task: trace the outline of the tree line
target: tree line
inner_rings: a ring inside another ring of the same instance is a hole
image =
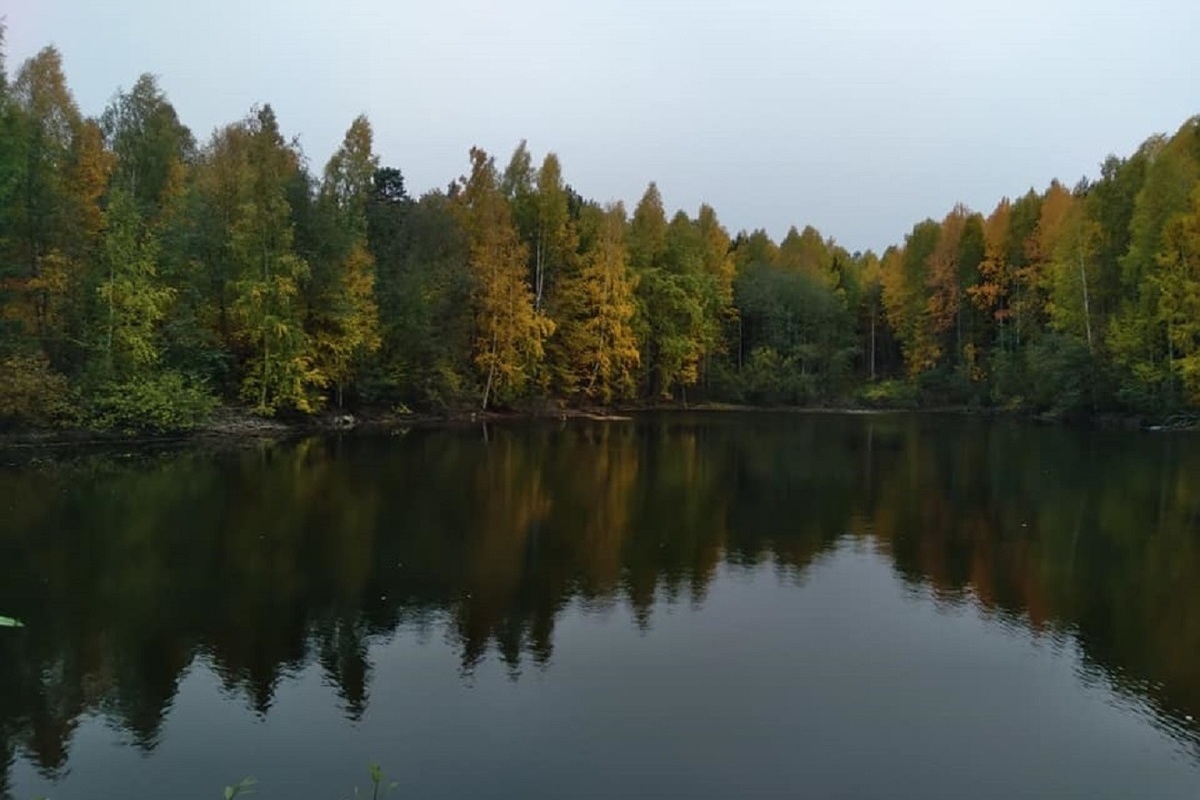
[[[569,186],[555,153],[536,161],[523,141],[503,168],[484,150],[471,149],[467,173],[442,189],[411,197],[397,168],[380,165],[369,120],[359,116],[318,175],[266,104],[197,142],[150,74],[117,93],[99,118],[84,117],[71,95],[58,51],[49,46],[22,64],[11,81],[0,65],[0,406],[0,424],[168,429],[195,426],[220,403],[238,404],[264,415],[306,415],[330,408],[483,409],[707,400],[755,404],[974,405],[1064,414],[1180,412],[1200,402],[1200,117],[1187,121],[1173,137],[1153,136],[1128,158],[1108,157],[1096,178],[1001,200],[988,216],[959,205],[940,221],[926,219],[884,254],[850,251],[811,227],[790,230],[777,244],[763,229],[730,235],[709,205],[669,215],[653,182],[633,209],[587,200]]]

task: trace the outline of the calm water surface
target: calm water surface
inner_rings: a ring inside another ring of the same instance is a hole
[[[0,453],[0,614],[24,619],[24,629],[0,629],[0,798],[217,798],[225,785],[252,774],[262,800],[336,800],[367,784],[367,764],[379,762],[405,798],[811,797],[822,798],[1200,798],[1200,538],[1200,437],[1084,432],[989,420],[907,415],[761,415],[646,417],[630,423],[501,426],[321,440],[224,452],[181,451],[97,454],[52,460]]]

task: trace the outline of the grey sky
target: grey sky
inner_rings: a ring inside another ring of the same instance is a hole
[[[657,180],[669,209],[711,203],[731,232],[763,226],[778,239],[790,224],[812,224],[852,250],[895,243],[922,217],[942,217],[957,200],[987,212],[1001,196],[1044,187],[1053,176],[1072,184],[1111,152],[1129,154],[1148,134],[1173,131],[1200,108],[1200,4],[1194,0],[1013,0],[971,4],[945,0],[696,0],[692,2],[528,0],[377,0],[338,3],[297,0],[0,0],[0,12],[8,17],[9,70],[50,42],[62,50],[70,84],[84,113],[98,114],[118,86],[130,86],[141,72],[155,72],[186,124],[203,140],[214,127],[240,118],[256,102],[269,102],[319,171],[356,113],[370,115],[383,163],[401,168],[413,193],[444,185],[466,169],[468,147],[482,145],[503,167],[517,141],[526,137],[536,159],[551,148],[561,156],[567,181],[589,199],[637,201],[648,180]]]

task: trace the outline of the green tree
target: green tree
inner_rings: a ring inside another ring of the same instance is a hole
[[[666,241],[667,221],[661,195],[655,183],[651,181],[636,207],[628,228],[627,241],[631,267],[638,273],[662,266],[662,262],[666,252]]]
[[[24,160],[20,110],[14,99],[7,77],[4,43],[5,27],[0,20],[0,357],[4,357],[22,345],[22,323],[17,310],[22,269],[15,256],[17,243],[14,234],[20,200],[19,191]]]
[[[1159,268],[1151,279],[1159,290],[1158,320],[1165,327],[1168,350],[1169,368],[1178,379],[1189,401],[1200,405],[1200,184],[1192,192],[1188,209],[1173,216],[1164,229],[1162,246],[1157,257]]]
[[[312,345],[303,325],[305,313],[299,287],[308,274],[308,264],[292,250],[293,231],[286,193],[288,183],[299,168],[299,156],[282,138],[274,112],[268,104],[252,113],[243,123],[246,139],[240,202],[229,229],[229,253],[234,271],[232,312],[234,341],[247,350],[241,381],[240,396],[252,404],[257,414],[272,415],[281,407],[309,413],[321,405],[316,391],[328,384],[328,377],[319,372]]]
[[[1089,351],[1095,351],[1098,328],[1095,292],[1099,282],[1102,230],[1100,224],[1090,218],[1083,203],[1075,203],[1065,220],[1053,252],[1050,279],[1048,311],[1052,327],[1059,332],[1072,335],[1085,342]]]
[[[101,117],[100,123],[107,145],[117,158],[112,180],[113,186],[127,192],[134,201],[139,214],[146,220],[156,225],[162,222],[166,213],[173,208],[183,192],[184,164],[194,151],[195,145],[191,132],[180,122],[174,108],[167,99],[153,75],[143,73],[128,91],[118,92]]]
[[[108,272],[97,288],[97,303],[92,325],[92,336],[98,357],[91,365],[88,387],[89,423],[95,427],[168,431],[191,428],[204,419],[212,409],[213,399],[205,387],[162,365],[161,327],[173,308],[174,290],[163,284],[157,271],[161,248],[152,228],[140,216],[135,199],[124,189],[114,190],[107,209],[101,261]]]
[[[135,199],[125,190],[117,189],[110,198],[104,240],[104,263],[108,273],[97,290],[101,311],[98,349],[102,356],[105,374],[120,379],[143,375],[153,370],[160,361],[159,329],[170,310],[175,291],[158,280],[159,243],[153,232],[147,229],[138,211]]]
[[[1148,160],[1145,179],[1136,197],[1130,222],[1130,249],[1121,260],[1123,303],[1108,325],[1106,343],[1120,372],[1118,394],[1125,403],[1137,408],[1166,409],[1178,403],[1175,376],[1175,341],[1166,323],[1176,315],[1162,308],[1164,281],[1159,273],[1164,263],[1159,257],[1163,250],[1165,231],[1175,216],[1186,212],[1191,191],[1200,179],[1200,166],[1195,159],[1194,139],[1200,138],[1200,120],[1191,120],[1171,139],[1153,141],[1147,148]],[[1167,248],[1178,252],[1178,246]]]
[[[431,192],[415,203],[405,193],[401,172],[390,167],[377,170],[368,214],[370,247],[376,258],[382,339],[375,390],[377,398],[436,408],[450,407],[465,401],[472,384],[473,315],[471,309],[472,280],[467,241],[452,200],[441,192]]]
[[[857,351],[850,313],[840,297],[818,276],[807,271],[761,263],[748,265],[741,273],[735,286],[735,295],[743,326],[744,345],[747,355],[739,374],[743,399],[760,403],[798,405],[833,397],[843,390]]]
[[[778,264],[785,268],[803,272],[833,288],[838,284],[833,269],[833,257],[830,246],[822,237],[819,231],[811,225],[804,227],[803,231],[797,231],[796,226],[791,227],[779,246]]]
[[[1110,155],[1102,165],[1100,179],[1088,187],[1084,203],[1088,217],[1098,225],[1097,279],[1093,295],[1098,332],[1106,330],[1109,318],[1118,310],[1122,297],[1121,283],[1122,277],[1121,260],[1130,249],[1131,222],[1137,195],[1143,185],[1149,158],[1146,144],[1126,160]]]
[[[361,115],[353,121],[341,146],[326,166],[318,210],[329,218],[328,240],[314,274],[316,289],[310,314],[310,329],[316,352],[317,370],[334,384],[338,408],[343,407],[344,387],[354,380],[366,357],[377,350],[381,343],[375,288],[375,258],[369,249],[367,209],[379,158],[372,153],[372,130],[368,120]]]
[[[58,369],[78,367],[81,314],[88,267],[86,260],[97,242],[99,209],[97,201],[106,176],[106,159],[93,127],[86,126],[65,81],[60,52],[49,46],[24,63],[11,89],[19,117],[20,152],[23,156],[18,179],[17,202],[11,209],[10,270],[6,284],[9,291],[8,315],[19,327],[26,340],[42,349]]]

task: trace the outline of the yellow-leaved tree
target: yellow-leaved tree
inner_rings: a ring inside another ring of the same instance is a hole
[[[553,322],[535,309],[533,293],[526,279],[527,250],[521,242],[508,201],[501,191],[494,161],[481,148],[471,148],[471,175],[462,179],[455,192],[455,206],[468,240],[469,262],[473,280],[472,303],[475,330],[473,360],[483,386],[482,407],[486,410],[495,398],[512,399],[526,386],[533,368],[544,356],[543,344],[554,328]]]
[[[607,403],[632,396],[636,388],[636,370],[640,362],[639,344],[633,326],[636,307],[634,297],[635,279],[629,269],[624,237],[626,218],[624,206],[618,204],[602,209],[592,204],[583,208],[581,224],[587,234],[588,246],[582,256],[582,268],[561,282],[557,295],[559,326],[554,339],[557,361],[561,364],[559,379],[564,392]]]

